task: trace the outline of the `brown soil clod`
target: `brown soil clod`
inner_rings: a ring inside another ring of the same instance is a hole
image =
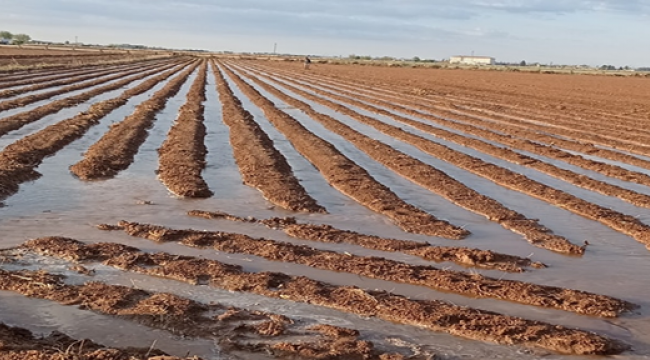
[[[230,130],[230,141],[235,159],[245,183],[258,189],[268,201],[287,210],[317,213],[326,213],[325,208],[318,204],[315,199],[310,196],[294,175],[291,167],[284,156],[276,149],[273,142],[235,96],[220,72],[215,67],[214,72],[217,82],[217,88],[222,106],[223,120]]]
[[[268,120],[290,141],[294,148],[315,166],[332,186],[353,199],[372,210],[391,218],[399,227],[408,232],[436,236],[440,236],[452,239],[460,239],[469,235],[469,231],[451,224],[446,221],[437,219],[433,216],[412,205],[406,203],[387,187],[379,183],[364,169],[345,156],[331,144],[312,133],[291,116],[279,110],[272,102],[265,98],[251,86],[225,67],[225,71],[249,99],[264,111]]]
[[[44,238],[27,242],[22,248],[46,255],[81,260],[103,261],[107,265],[130,271],[193,283],[207,278],[212,286],[228,290],[249,292],[265,296],[329,307],[367,317],[373,317],[403,324],[419,326],[435,331],[441,331],[471,339],[514,345],[535,346],[567,354],[617,354],[628,348],[616,341],[589,332],[458,306],[435,300],[414,300],[381,291],[365,291],[356,287],[331,285],[300,276],[291,276],[279,273],[264,272],[258,273],[245,272],[239,266],[227,265],[217,261],[162,253],[151,254],[118,244],[95,244],[87,245],[74,240],[62,238]],[[136,308],[151,302],[152,297],[139,290],[123,288],[119,297],[107,296],[106,288],[96,293],[102,294],[101,298],[91,295],[79,297],[77,288],[62,284],[62,277],[39,273],[19,273],[17,279],[4,272],[0,278],[0,289],[20,292],[27,295],[55,296],[62,301],[74,301],[96,309],[102,309],[109,305],[109,313],[134,315],[133,306],[127,307],[129,303],[137,302]],[[198,327],[194,324],[191,328],[198,332]],[[103,288],[108,285],[91,284]],[[178,233],[169,235],[178,239]],[[598,306],[600,300],[590,305]],[[193,305],[198,311],[203,307]],[[46,286],[35,285],[35,281]]]

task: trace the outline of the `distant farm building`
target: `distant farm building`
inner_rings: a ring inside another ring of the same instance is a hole
[[[449,59],[451,64],[475,65],[495,65],[495,59],[491,57],[479,56],[453,56]]]

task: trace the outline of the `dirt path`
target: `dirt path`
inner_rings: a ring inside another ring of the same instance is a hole
[[[368,172],[338,151],[334,146],[312,133],[291,116],[281,111],[271,102],[229,70],[225,70],[245,95],[257,106],[263,110],[268,120],[290,141],[294,148],[315,166],[332,186],[351,198],[370,209],[386,216],[393,220],[399,227],[408,232],[443,237],[453,239],[459,239],[469,235],[469,231],[455,226],[437,218],[405,202],[389,189],[372,178]]]
[[[556,252],[577,255],[584,253],[585,248],[571,243],[563,237],[552,234],[549,229],[539,224],[537,220],[529,219],[522,214],[509,209],[492,198],[482,195],[439,170],[399,151],[381,142],[360,133],[330,116],[317,112],[309,105],[284,93],[276,88],[253,77],[249,77],[256,84],[288,104],[300,109],[331,131],[343,137],[374,159],[400,175],[464,208],[484,216],[490,220],[498,223],[505,228],[522,235],[533,245]],[[310,97],[304,91],[301,95],[328,106],[330,104],[316,97]],[[374,124],[379,122],[368,117],[355,117],[355,119]],[[395,129],[390,135],[399,139],[399,135],[408,134],[402,130]],[[454,164],[458,163],[456,158],[452,157],[446,160]],[[440,146],[440,150],[449,150],[447,148]],[[422,143],[416,143],[419,148]],[[441,154],[435,154],[437,158]]]
[[[268,201],[282,208],[293,211],[300,211],[316,213],[325,213],[326,209],[317,203],[315,199],[310,196],[294,175],[291,167],[284,156],[275,148],[273,142],[254,119],[252,115],[244,109],[239,99],[235,97],[230,87],[217,67],[213,62],[213,68],[217,83],[217,89],[222,107],[223,121],[230,129],[229,135],[234,157],[243,179],[244,183],[259,190]]]
[[[70,171],[82,180],[93,180],[111,178],[131,164],[141,145],[148,136],[148,130],[155,120],[156,114],[164,108],[168,99],[176,95],[189,76],[199,66],[199,62],[194,62],[191,66],[169,81],[164,87],[138,106],[133,113],[120,122],[113,125],[109,131],[103,135],[101,139],[91,146],[84,155],[84,159],[71,166]]]
[[[221,219],[238,222],[262,224],[272,229],[281,230],[288,235],[297,239],[328,243],[347,243],[378,251],[395,252],[400,252],[421,258],[428,261],[441,262],[453,262],[462,266],[496,270],[519,273],[525,271],[524,267],[545,268],[545,264],[538,262],[533,262],[530,258],[526,258],[494,252],[489,250],[482,250],[463,247],[450,247],[436,246],[423,242],[385,238],[377,236],[361,234],[353,231],[338,229],[329,225],[311,224],[298,223],[296,219],[292,217],[264,219],[259,220],[251,217],[243,218],[223,212],[212,212],[196,210],[188,211],[188,215],[206,219]]]
[[[162,182],[170,191],[178,196],[192,198],[206,198],[213,195],[201,174],[205,166],[205,158],[207,151],[204,142],[206,131],[204,123],[204,112],[205,92],[207,73],[207,60],[200,65],[198,76],[187,94],[187,102],[181,107],[177,118],[158,152],[159,156],[158,176]]]
[[[64,147],[82,136],[101,119],[114,110],[126,104],[131,97],[142,94],[180,70],[180,66],[159,74],[147,80],[135,87],[124,91],[120,96],[94,104],[85,112],[50,126],[31,135],[25,137],[7,146],[0,154],[0,200],[5,198],[17,192],[21,183],[37,179],[41,175],[34,170],[47,156],[51,156]]]
[[[80,261],[86,259],[125,270],[196,284],[200,281],[208,281],[211,286],[232,291],[249,292],[269,297],[307,303],[331,308],[367,317],[372,317],[403,324],[417,326],[466,338],[503,344],[536,347],[567,354],[596,355],[618,354],[628,348],[616,341],[593,333],[454,305],[437,300],[411,300],[400,296],[378,291],[365,291],[356,287],[331,285],[307,278],[269,272],[255,273],[245,272],[239,266],[227,265],[216,261],[163,253],[151,254],[123,245],[107,243],[88,245],[66,238],[44,238],[28,242],[25,247],[42,254]],[[157,314],[162,310],[165,315],[177,308],[176,313],[183,314],[180,321],[187,321],[187,312],[181,309],[194,308],[195,314],[200,312],[195,303],[184,300],[178,306],[165,311],[149,298],[158,296],[130,288],[112,287],[121,290],[121,295],[108,297],[107,284],[91,283],[81,286],[60,285],[60,278],[50,276],[33,281],[34,274],[18,274],[28,280],[9,276],[5,271],[0,278],[0,289],[19,292],[26,295],[74,303],[80,301],[92,309],[100,311],[108,305],[108,314],[130,314],[133,307],[147,309],[154,304]],[[54,283],[54,286],[42,286],[37,283]],[[192,321],[191,329],[200,329]]]

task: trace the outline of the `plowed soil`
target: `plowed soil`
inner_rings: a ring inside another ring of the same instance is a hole
[[[234,95],[219,70],[213,64],[220,100],[222,104],[222,111],[224,122],[230,129],[230,141],[236,161],[245,183],[254,187],[261,191],[265,198],[276,205],[289,210],[311,212],[326,212],[305,190],[295,177],[291,168],[284,157],[275,147],[272,141],[256,122],[251,114],[243,108],[241,102]]]
[[[388,359],[405,360],[405,356],[376,351],[372,342],[357,339],[359,333],[354,330],[323,325],[307,328],[284,316],[280,315],[229,307],[216,303],[205,304],[166,293],[153,293],[142,290],[96,282],[89,282],[83,285],[69,285],[65,283],[65,277],[41,271],[0,271],[0,290],[19,293],[29,297],[54,301],[61,304],[133,321],[152,328],[165,330],[180,336],[213,339],[227,351],[233,350],[271,354],[278,358],[316,359],[339,353],[358,359]],[[85,350],[92,351],[100,347],[89,341],[87,347],[73,346],[55,351],[62,355],[61,360],[77,356]],[[303,335],[303,340],[297,343],[283,341],[283,335]],[[136,357],[148,354],[162,354],[158,351],[129,349]],[[10,349],[20,349],[20,344],[12,343],[9,336],[8,346],[0,341],[0,357],[4,346]],[[37,347],[36,341],[27,339],[23,345]],[[0,336],[12,334],[0,325]],[[42,341],[40,345],[46,345],[48,340]],[[112,249],[120,249],[116,244]]]
[[[197,342],[196,353],[162,348],[176,356],[200,355],[204,358],[263,359],[440,360],[570,358],[574,355],[616,355],[622,359],[640,359],[650,354],[649,288],[643,275],[650,271],[650,132],[649,79],[514,73],[314,64],[308,69],[293,61],[261,61],[229,56],[60,52],[4,55],[0,46],[0,64],[11,62],[0,74],[0,250],[0,305],[0,359],[121,360],[177,360],[134,338],[128,341],[143,349],[126,348],[121,328],[100,323],[145,325],[185,347]],[[89,310],[99,322],[83,324],[92,340],[73,339],[58,332],[40,338],[26,330],[46,328],[79,335],[70,318],[88,315]],[[49,301],[20,301],[21,295]],[[111,338],[110,348],[97,344]]]
[[[159,350],[147,348],[137,349],[133,348],[123,349],[108,348],[88,340],[77,340],[59,332],[55,332],[43,337],[36,336],[28,330],[17,327],[11,327],[0,323],[0,359],[7,360],[19,359],[24,360],[67,360],[71,359],[88,360],[164,360],[202,360],[198,357],[184,358],[172,357]]]
[[[399,252],[420,257],[426,260],[438,262],[453,262],[463,266],[514,272],[525,272],[524,267],[545,268],[545,264],[526,258],[503,254],[487,250],[481,250],[464,247],[447,247],[435,246],[421,242],[386,238],[358,233],[353,231],[338,229],[330,225],[306,224],[297,223],[296,218],[275,218],[258,220],[250,217],[244,218],[221,212],[213,212],[194,210],[187,215],[208,219],[222,219],[239,222],[254,223],[259,223],[273,229],[280,229],[288,235],[300,239],[328,243],[345,243],[357,245],[369,249],[390,252]]]
[[[53,101],[45,105],[40,106],[34,109],[14,115],[6,117],[0,123],[0,136],[4,135],[12,131],[17,130],[26,125],[36,121],[44,117],[58,112],[63,109],[75,106],[103,93],[118,89],[132,82],[146,77],[156,73],[176,66],[178,64],[173,64],[161,68],[159,67],[153,68],[122,80],[117,81],[85,92],[58,100]]]
[[[493,145],[482,140],[457,134],[395,114],[381,107],[434,121],[446,127],[459,130],[472,135],[491,140],[497,140],[505,145],[528,151],[553,158],[563,159],[568,156],[574,158],[573,164],[577,164],[586,169],[596,171],[600,169],[599,163],[561,151],[555,152],[549,147],[510,137],[501,134],[477,127],[446,120],[431,115],[429,116],[415,110],[386,101],[375,99],[369,96],[361,96],[351,91],[341,91],[344,95],[322,90],[317,87],[294,81],[286,77],[280,77],[284,80],[322,96],[361,108],[390,118],[441,138],[523,166],[532,168],[566,181],[574,185],[598,192],[604,195],[617,197],[640,207],[650,208],[650,195],[643,194],[582,175],[533,158],[499,146]],[[295,92],[354,117],[358,118],[359,114],[338,104],[319,97],[315,97],[295,87],[289,87]],[[256,72],[256,74],[279,84],[286,86],[263,74]],[[650,180],[650,176],[641,173],[637,173],[640,178]],[[337,87],[325,87],[329,90],[341,92]],[[313,82],[309,83],[313,85],[323,85]],[[375,104],[382,107],[372,106],[367,103]],[[350,97],[358,97],[358,100]]]
[[[159,166],[158,173],[161,180],[171,192],[181,197],[198,198],[210,197],[214,194],[209,189],[201,174],[205,166],[205,157],[207,152],[204,141],[206,131],[203,123],[204,119],[204,107],[202,103],[206,100],[205,93],[207,70],[207,62],[203,61],[199,69],[199,73],[187,96],[187,101],[181,108],[175,123],[168,133],[168,137],[159,150]]]
[[[148,254],[131,247],[108,243],[88,245],[67,238],[44,238],[25,243],[25,248],[47,255],[81,261],[85,260],[102,261],[107,265],[122,269],[196,284],[205,279],[213,286],[232,291],[250,292],[266,296],[328,307],[365,316],[371,316],[394,322],[413,325],[468,338],[504,344],[515,344],[538,347],[568,354],[615,354],[625,350],[626,346],[602,336],[579,330],[457,306],[440,301],[412,300],[382,291],[367,291],[354,287],[330,285],[307,278],[269,272],[253,273],[243,271],[240,267],[221,263],[216,261],[161,253]],[[166,294],[151,294],[130,288],[112,287],[118,290],[118,296],[105,296],[111,293],[105,284],[91,283],[81,286],[63,285],[60,278],[41,273],[24,273],[13,274],[3,271],[0,289],[20,292],[27,295],[50,299],[62,302],[83,304],[94,310],[116,315],[137,316],[143,310],[150,314],[159,314],[161,302],[152,300],[160,296],[174,297]],[[183,329],[182,323],[188,324],[188,314],[195,314],[190,330],[199,331],[195,324],[205,308],[195,303],[185,300],[176,312],[168,306],[163,307],[165,314],[183,315],[177,328]],[[165,234],[164,229],[153,229]],[[53,284],[44,286],[38,284]]]
[[[164,108],[168,99],[174,96],[178,92],[189,76],[200,64],[196,62],[167,83],[164,88],[155,93],[152,97],[137,107],[134,113],[112,127],[98,142],[91,146],[84,156],[83,160],[73,165],[69,170],[82,180],[91,180],[114,177],[119,171],[128,168],[141,145],[148,135],[148,130],[155,120],[156,114]]]
[[[104,117],[117,108],[124,105],[131,97],[145,92],[178,71],[178,67],[166,71],[147,80],[135,87],[126,91],[117,98],[103,101],[92,105],[89,110],[74,117],[60,122],[21,139],[6,147],[0,154],[0,200],[18,191],[19,184],[36,179],[41,175],[34,170],[46,157],[52,155],[87,132],[89,128],[95,125]],[[107,85],[108,89],[97,88],[97,93],[119,88],[131,82],[162,70],[158,69],[150,73],[141,74],[114,84]],[[33,113],[29,113],[34,117],[27,122],[35,121],[42,114],[37,110]],[[46,104],[42,112],[51,112],[50,107]],[[78,96],[89,98],[93,95],[85,93]],[[56,103],[54,103],[52,112],[56,112]]]
[[[229,70],[225,70],[245,95],[265,112],[268,120],[291,141],[292,145],[320,171],[331,185],[357,201],[361,204],[392,219],[405,231],[414,233],[446,237],[453,239],[461,239],[470,233],[466,230],[450,224],[446,221],[437,219],[433,216],[403,201],[387,187],[381,184],[369,175],[367,171],[339,152],[333,145],[318,137],[307,129],[292,117],[276,108],[275,105]]]
[[[189,246],[203,248],[212,248],[218,251],[229,253],[253,255],[269,260],[300,264],[320,269],[353,274],[394,282],[425,286],[438,290],[477,297],[502,299],[526,304],[556,308],[583,314],[607,317],[614,317],[623,312],[635,308],[635,306],[619,299],[567,289],[549,287],[515,281],[503,280],[436,268],[431,266],[415,266],[378,257],[364,257],[322,250],[264,239],[257,239],[241,234],[218,232],[204,232],[192,230],[177,230],[154,225],[133,223],[122,221],[115,227],[100,225],[99,229],[114,229],[121,228],[130,235],[158,242],[174,241]]]
[[[443,172],[395,149],[379,141],[373,139],[358,132],[330,116],[316,111],[308,104],[283,93],[277,89],[256,79],[251,79],[257,84],[282,100],[302,110],[330,130],[342,136],[377,161],[414,182],[443,196],[456,204],[485,216],[492,221],[497,222],[506,228],[523,235],[530,243],[546,249],[568,254],[579,255],[584,253],[584,248],[571,243],[566,239],[560,236],[552,234],[549,229],[543,226],[533,219],[528,219],[523,215],[507,208],[493,199],[482,195],[452,178]],[[455,164],[462,163],[464,159],[476,167],[472,167],[483,174],[498,167],[467,156],[463,159],[461,154],[454,152],[454,156],[444,159]],[[391,135],[398,138],[402,136],[410,138],[415,136],[419,140],[426,140],[365,116],[359,116],[363,121],[382,126],[382,130],[389,126]],[[429,152],[439,154],[440,150],[454,151],[443,146],[430,142],[424,143],[434,148]],[[301,91],[301,95],[314,98]],[[520,181],[524,176],[519,174]]]

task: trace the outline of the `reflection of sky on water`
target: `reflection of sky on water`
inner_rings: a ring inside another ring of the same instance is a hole
[[[103,134],[109,124],[119,121],[152,93],[143,94],[109,116],[82,138],[46,160],[38,169],[45,177],[23,185],[20,192],[5,201],[7,206],[0,209],[0,241],[3,246],[20,243],[29,238],[52,235],[70,236],[81,240],[123,242],[145,249],[216,258],[240,264],[251,270],[270,270],[305,275],[335,283],[350,283],[366,288],[381,288],[417,298],[442,298],[457,303],[600,331],[628,340],[632,336],[647,343],[650,330],[646,316],[625,318],[608,323],[597,319],[568,315],[562,312],[521,306],[494,300],[476,300],[415,287],[371,280],[352,275],[331,273],[290,264],[273,263],[252,257],[222,254],[170,244],[159,245],[119,233],[96,231],[92,226],[98,223],[113,223],[122,219],[165,225],[171,227],[231,231],[288,241],[287,236],[259,226],[186,217],[185,212],[194,209],[229,211],[237,215],[262,217],[294,215],[285,211],[271,208],[258,191],[242,184],[228,144],[228,128],[221,122],[213,76],[209,75],[206,111],[208,166],[204,174],[215,196],[204,200],[183,200],[174,198],[156,178],[157,151],[185,98],[194,75],[159,116],[131,167],[111,180],[85,183],[73,178],[67,168],[80,159],[83,152]],[[486,181],[449,168],[470,185],[515,208],[526,209],[535,203],[533,214],[559,233],[566,232],[575,235],[574,241],[579,241],[581,236],[595,236],[585,258],[577,259],[560,256],[532,247],[519,237],[476,215],[450,205],[369,160],[351,145],[322,129],[298,111],[288,111],[309,128],[333,143],[406,200],[435,213],[443,213],[456,224],[466,225],[475,234],[465,241],[457,242],[403,233],[380,216],[368,212],[359,206],[335,206],[331,215],[297,215],[300,219],[327,223],[358,231],[406,239],[427,240],[435,244],[481,247],[524,256],[533,253],[533,259],[547,262],[551,268],[523,274],[503,274],[487,271],[478,272],[494,276],[581,289],[620,297],[648,306],[650,288],[643,279],[650,270],[649,254],[642,246],[626,236],[603,231],[600,225],[576,218],[564,211],[498,188]],[[267,299],[231,294],[138,276],[138,286],[153,288],[200,296],[214,296],[248,304],[266,304],[270,308],[314,318],[322,316],[334,322],[340,321],[383,334],[405,334],[425,345],[430,344],[467,360],[490,353],[490,358],[511,358],[516,350],[473,342],[373,320],[368,321],[334,311]],[[47,328],[58,326],[73,333],[85,328],[81,325],[100,320],[77,310],[48,305],[38,305],[34,313],[35,325]],[[373,133],[376,138],[437,166],[434,160],[406,146]],[[382,255],[348,245],[318,244],[314,247],[337,249],[363,255]],[[327,113],[363,131],[371,131],[332,112]],[[384,256],[405,261],[417,261],[399,253]],[[318,172],[310,166],[297,172],[312,177]],[[0,304],[17,298],[2,293]],[[152,201],[154,205],[137,205],[138,200]],[[117,343],[127,343],[128,338],[115,337]],[[242,98],[245,107],[251,107],[251,103]],[[283,151],[288,153],[292,150],[284,144]],[[13,317],[13,312],[6,312],[5,316]]]

